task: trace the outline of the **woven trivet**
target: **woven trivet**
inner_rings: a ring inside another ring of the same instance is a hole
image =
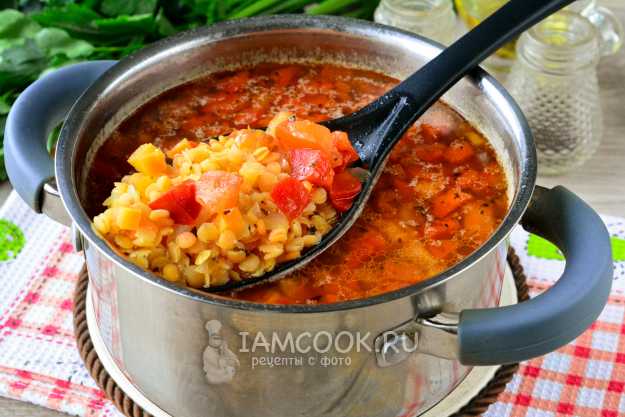
[[[114,381],[103,366],[95,350],[88,330],[86,312],[86,294],[88,283],[86,268],[81,274],[75,292],[73,309],[75,334],[80,355],[91,375],[100,387],[119,410],[128,417],[152,417],[152,415],[145,411],[130,398]],[[494,403],[518,369],[518,364],[502,365],[493,377],[481,391],[457,412],[449,417],[459,417],[478,416],[484,413],[490,405]],[[507,258],[514,278],[518,296],[520,302],[530,299],[525,274],[517,256],[511,247]]]

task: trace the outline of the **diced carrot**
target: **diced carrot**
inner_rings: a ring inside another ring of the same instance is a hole
[[[165,159],[165,154],[157,147],[150,143],[140,145],[128,158],[128,162],[138,171],[147,175],[156,176],[160,175],[166,172],[168,168]]]
[[[284,87],[294,83],[298,77],[300,73],[300,69],[295,66],[287,66],[276,69],[273,76],[277,85],[281,87]]]
[[[226,228],[234,232],[237,237],[241,236],[245,230],[246,224],[240,211],[238,207],[234,207],[226,210],[219,217],[219,222],[224,224],[222,225]]]
[[[444,218],[461,207],[465,203],[473,199],[473,198],[470,194],[463,192],[458,187],[453,187],[435,196],[431,201],[431,213],[438,219]]]
[[[442,162],[445,158],[446,153],[448,149],[444,144],[436,143],[430,144],[418,144],[414,146],[413,151],[414,153],[420,160],[431,163]]]
[[[492,194],[494,190],[489,186],[487,176],[472,169],[468,169],[461,174],[456,180],[456,184],[464,191],[469,191],[480,196],[484,196]]]
[[[474,237],[482,241],[486,240],[495,229],[497,223],[493,208],[489,205],[481,201],[474,201],[466,205],[463,210],[463,225],[467,235]]]
[[[451,239],[460,228],[460,224],[457,220],[453,219],[445,219],[443,220],[436,220],[426,225],[425,230],[425,237],[432,239]]]
[[[327,106],[330,100],[329,96],[325,94],[313,93],[311,94],[307,94],[302,97],[302,102],[318,106]]]
[[[430,254],[436,258],[441,259],[445,259],[450,257],[454,253],[455,253],[458,247],[458,242],[454,240],[440,240],[425,245]]]
[[[125,230],[137,230],[141,222],[142,213],[139,209],[127,207],[119,207],[117,214],[117,223],[120,229]]]
[[[248,150],[254,150],[262,146],[271,147],[274,142],[274,138],[260,130],[256,129],[246,129],[236,133],[236,139],[237,143],[241,149]]]
[[[217,85],[218,89],[224,90],[230,93],[235,93],[240,91],[244,88],[248,81],[250,77],[250,71],[240,71],[225,79],[219,81]]]
[[[445,160],[451,163],[456,164],[460,164],[465,162],[469,160],[475,153],[473,145],[469,142],[465,140],[454,140],[449,146],[445,154]]]

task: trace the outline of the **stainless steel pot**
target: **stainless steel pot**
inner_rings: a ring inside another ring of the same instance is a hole
[[[82,203],[90,197],[84,181],[93,153],[117,125],[142,104],[170,88],[218,69],[261,61],[332,61],[374,69],[399,77],[406,76],[441,51],[439,45],[409,33],[366,22],[332,17],[280,16],[224,23],[171,37],[118,62],[91,62],[64,68],[37,81],[20,96],[8,118],[5,135],[6,163],[13,186],[34,209],[73,226],[87,260],[98,327],[116,364],[140,391],[169,414],[182,417],[219,416],[374,416],[417,415],[441,400],[466,376],[471,366],[513,362],[544,354],[572,340],[592,323],[606,303],[611,284],[612,268],[608,235],[600,219],[587,205],[563,188],[534,190],[536,159],[531,135],[525,119],[512,99],[494,79],[478,68],[454,87],[443,99],[486,134],[497,151],[507,171],[511,205],[508,215],[494,235],[478,250],[453,268],[424,282],[369,299],[319,306],[285,306],[252,304],[178,287],[138,268],[115,253],[93,232]],[[567,257],[566,271],[557,285],[528,303],[497,309],[504,272],[508,233],[521,220],[525,227],[555,242]],[[67,114],[55,157],[56,176],[43,146],[48,132]]]

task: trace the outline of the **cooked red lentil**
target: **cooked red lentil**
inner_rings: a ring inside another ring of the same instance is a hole
[[[141,144],[127,159],[136,171],[116,182],[110,197],[104,201],[106,211],[94,217],[94,228],[118,251],[140,266],[156,273],[171,281],[199,288],[225,284],[230,280],[239,280],[261,275],[272,270],[277,263],[298,258],[303,250],[318,243],[336,220],[338,212],[348,211],[361,188],[361,182],[346,168],[359,158],[344,132],[332,132],[324,126],[305,120],[298,120],[290,113],[282,112],[269,122],[267,130],[242,129],[206,142],[182,140],[165,152],[151,143]]]
[[[506,178],[494,152],[484,137],[448,107],[439,103],[420,119],[396,146],[363,214],[352,229],[336,244],[307,267],[287,279],[231,295],[236,298],[266,303],[327,303],[367,297],[400,288],[426,279],[450,267],[471,253],[485,241],[499,225],[508,208]],[[252,68],[218,73],[169,91],[146,105],[122,124],[98,152],[88,178],[93,199],[86,203],[91,215],[101,212],[101,203],[110,193],[114,182],[133,171],[126,161],[139,144],[152,143],[156,147],[169,150],[183,138],[193,141],[203,141],[236,129],[263,127],[280,111],[290,111],[303,120],[319,121],[351,113],[374,99],[397,83],[395,79],[373,72],[327,65],[299,65],[263,64]],[[179,246],[186,246],[199,237],[198,230],[177,229],[175,233]],[[235,265],[240,256],[223,264],[230,273],[241,273],[240,267]],[[149,268],[163,261],[149,254],[147,260]],[[346,173],[334,175],[333,182],[342,181]],[[328,206],[336,211],[340,203]],[[162,266],[161,275],[169,274]]]

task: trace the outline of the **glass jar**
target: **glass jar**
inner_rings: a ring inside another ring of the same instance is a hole
[[[601,55],[605,56],[614,54],[619,50],[622,45],[624,33],[623,27],[619,19],[609,9],[597,5],[595,0],[578,0],[566,8],[576,12],[586,17],[598,29],[600,36]]]
[[[615,54],[621,46],[624,34],[623,28],[619,20],[609,9],[597,5],[595,0],[578,0],[570,5],[565,9],[577,12],[587,18],[600,31],[601,49],[601,56]],[[460,17],[469,28],[473,28],[505,4],[509,0],[454,0],[456,8]],[[495,72],[504,73],[508,72],[514,61],[516,55],[515,50],[515,41],[511,41],[499,50],[486,61],[486,65]]]
[[[472,29],[504,5],[509,0],[454,0],[457,11],[460,18],[470,30]],[[484,62],[485,66],[496,75],[508,73],[515,58],[515,49],[516,39],[507,43]]]
[[[539,173],[549,175],[560,174],[579,166],[589,158],[597,149],[602,132],[602,122],[596,66],[599,58],[599,37],[596,29],[587,19],[572,11],[562,11],[551,16],[522,35],[517,43],[517,60],[513,66],[507,84],[509,90],[520,106],[527,118],[535,139],[539,163]]]
[[[453,9],[452,0],[382,0],[374,12],[374,20],[377,22],[413,32],[446,45],[450,44],[457,38],[457,21]]]

